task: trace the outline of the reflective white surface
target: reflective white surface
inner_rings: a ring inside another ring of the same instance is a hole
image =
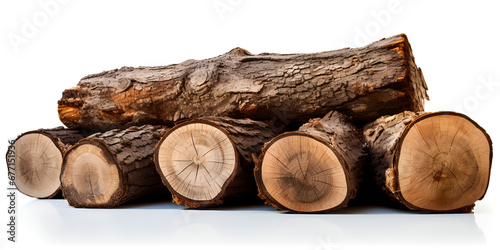
[[[128,247],[152,245],[159,246],[185,246],[204,249],[243,247],[254,249],[259,246],[277,249],[315,249],[386,248],[405,246],[435,248],[475,248],[488,246],[482,230],[477,226],[475,214],[433,214],[413,212],[385,207],[351,207],[332,214],[291,214],[279,211],[269,206],[230,207],[207,210],[197,210],[185,208],[169,202],[145,203],[127,205],[114,209],[78,209],[68,206],[65,200],[32,200],[20,209],[19,238],[22,244],[52,245],[69,244],[83,247],[89,245],[101,246],[108,245]],[[27,244],[24,239],[29,239]]]

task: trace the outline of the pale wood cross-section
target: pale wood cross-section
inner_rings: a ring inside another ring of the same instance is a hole
[[[159,162],[168,163],[160,165],[161,170],[170,186],[178,192],[178,194],[192,200],[207,201],[214,199],[221,191],[226,181],[230,178],[237,164],[237,153],[234,145],[227,134],[212,125],[205,123],[192,123],[181,127],[172,132],[163,142],[158,152],[158,158]]]
[[[305,212],[314,212],[327,210],[343,202],[348,192],[346,176],[343,167],[332,148],[314,138],[305,135],[293,134],[281,138],[268,147],[263,160],[262,169],[263,183],[269,193],[274,199],[285,207],[291,210]]]
[[[403,198],[415,206],[431,210],[449,210],[466,206],[472,204],[484,195],[488,184],[490,168],[490,159],[491,149],[489,140],[485,134],[466,118],[461,116],[444,114],[431,116],[416,122],[409,128],[403,138],[397,157],[398,175],[398,180]]]
[[[52,129],[43,129],[26,132],[17,138],[14,143],[15,161],[14,169],[15,177],[14,181],[18,190],[22,193],[35,198],[53,198],[60,192],[60,177],[63,159],[63,156],[69,146],[73,145],[81,139],[85,138],[88,134],[80,130],[66,129],[60,127]]]
[[[62,190],[68,193],[73,193],[71,196],[65,195],[68,200],[77,207],[82,206],[90,207],[95,205],[96,207],[105,206],[118,191],[120,187],[121,177],[117,166],[110,152],[104,146],[97,143],[89,143],[80,145],[73,150],[66,156],[65,163],[66,167],[62,176],[62,183],[63,187],[71,187],[72,190]]]
[[[278,209],[299,213],[329,212],[345,207],[349,201],[355,197],[359,184],[363,167],[367,158],[367,153],[363,146],[362,136],[347,117],[337,112],[330,112],[325,117],[314,119],[300,127],[299,131],[285,133],[275,138],[264,147],[255,171],[255,176],[259,191],[259,196]]]
[[[17,178],[15,182],[18,189],[23,193],[28,194],[33,197],[49,197],[59,190],[60,183],[59,178],[63,156],[61,152],[51,139],[45,135],[41,134],[28,134],[18,139],[15,143],[16,153],[16,158],[15,173]]]
[[[365,135],[371,146],[373,166],[378,185],[409,208],[414,209],[436,211],[455,211],[470,212],[474,206],[475,201],[482,199],[486,192],[488,186],[492,159],[492,143],[490,138],[482,128],[468,117],[462,114],[451,112],[441,112],[417,114],[410,112],[406,112],[397,115],[382,117],[365,127]]]
[[[61,179],[61,187],[63,195],[70,205],[75,207],[96,208],[111,208],[127,202],[148,196],[167,197],[168,192],[161,182],[161,178],[156,171],[153,156],[155,146],[169,128],[161,126],[144,125],[139,127],[134,126],[127,129],[117,129],[95,134],[81,141],[69,149],[64,158]]]
[[[247,203],[257,199],[255,180],[253,176],[254,163],[253,158],[259,155],[264,144],[277,135],[267,123],[245,119],[235,119],[224,117],[205,117],[184,122],[176,126],[165,135],[156,147],[155,154],[156,167],[162,178],[163,183],[171,191],[174,202],[193,208],[215,206],[225,203]]]

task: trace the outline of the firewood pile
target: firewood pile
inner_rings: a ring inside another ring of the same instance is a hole
[[[258,201],[292,213],[325,213],[344,208],[365,190],[378,190],[378,194],[409,209],[439,212],[471,212],[476,201],[483,198],[488,187],[492,158],[492,141],[484,129],[466,115],[449,111],[425,112],[424,103],[427,99],[427,86],[421,70],[416,64],[408,38],[402,34],[374,42],[364,47],[307,54],[253,54],[241,48],[236,48],[222,55],[204,60],[188,60],[178,64],[154,67],[125,67],[83,77],[76,86],[65,90],[58,102],[59,119],[67,127],[33,130],[20,135],[7,155],[15,154],[15,183],[19,191],[31,197],[52,198],[61,193],[71,206],[82,208],[112,208],[147,196],[164,198],[188,207],[197,208]]]

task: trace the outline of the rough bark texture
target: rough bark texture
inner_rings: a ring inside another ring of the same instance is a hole
[[[26,132],[17,137],[16,141],[22,137],[29,134],[41,134],[46,136],[52,140],[54,145],[59,149],[61,158],[63,157],[69,147],[75,144],[80,140],[85,138],[93,133],[85,130],[77,129],[69,129],[62,127],[56,127],[58,128],[46,129],[40,129]],[[55,198],[60,196],[60,188],[54,190],[54,193],[50,195],[42,197],[38,196],[34,196],[33,194],[25,192],[21,189],[18,190],[28,196],[36,198]],[[13,182],[17,182],[21,179],[19,175],[24,174],[20,172],[15,172],[18,178]],[[6,157],[8,160],[9,156],[9,152],[7,152]],[[19,149],[16,153],[19,154]],[[35,162],[32,163],[35,164],[37,163]],[[36,167],[35,165],[31,167]]]
[[[63,195],[71,206],[78,207],[100,207],[109,208],[117,206],[126,202],[153,195],[167,197],[169,191],[161,184],[161,179],[156,171],[153,158],[154,148],[163,135],[168,131],[169,127],[159,126],[145,125],[140,127],[134,126],[123,130],[117,129],[95,134],[81,141],[68,150],[68,155],[79,146],[87,144],[93,144],[109,152],[112,157],[112,161],[117,165],[120,178],[119,188],[107,204],[99,205],[92,204],[92,196],[86,202],[77,194],[75,189],[72,185],[64,186],[64,181],[62,187]],[[63,165],[63,173],[61,178],[65,178],[64,174],[66,167],[66,156]]]
[[[93,132],[85,130],[77,129],[69,129],[62,127],[59,127],[51,129],[41,129],[27,132],[20,136],[31,133],[38,133],[43,134],[53,139],[54,143],[60,148],[61,152],[66,152],[67,149],[75,144],[82,139],[83,139],[92,134]]]
[[[482,131],[489,142],[491,150],[491,140],[485,131],[476,123],[464,115],[453,112],[440,112],[432,113],[407,111],[394,115],[381,117],[373,122],[365,125],[364,130],[364,137],[368,144],[371,160],[367,171],[377,189],[386,195],[393,201],[400,203],[413,210],[426,210],[407,202],[401,193],[400,183],[398,181],[398,156],[404,136],[412,125],[424,118],[435,115],[448,114],[460,116],[466,118],[480,130]],[[475,204],[471,205],[447,211],[438,211],[441,212],[471,212]],[[492,151],[490,151],[490,169],[491,163]],[[423,197],[427,194],[422,193]]]
[[[248,119],[235,119],[224,117],[201,117],[203,118],[187,121],[178,125],[168,132],[159,143],[155,151],[155,161],[158,171],[162,177],[162,181],[168,188],[172,194],[173,201],[178,204],[194,208],[203,207],[216,206],[225,203],[244,203],[252,200],[257,194],[255,180],[253,176],[254,160],[261,152],[264,143],[272,139],[277,134],[267,122],[255,121]],[[227,135],[234,145],[237,152],[236,165],[232,175],[224,184],[221,191],[214,199],[207,201],[199,201],[190,199],[183,196],[173,189],[166,179],[164,174],[162,174],[158,160],[158,147],[167,136],[177,128],[184,125],[192,123],[207,123],[218,128]]]
[[[334,151],[344,168],[346,175],[348,189],[347,196],[343,202],[337,206],[321,212],[327,212],[337,210],[347,206],[348,202],[355,197],[359,186],[362,180],[362,173],[368,159],[368,151],[361,132],[355,127],[350,119],[344,115],[338,112],[330,112],[322,118],[316,118],[301,126],[297,132],[287,132],[275,138],[265,145],[265,146],[254,171],[259,193],[259,197],[264,200],[266,204],[271,205],[281,210],[289,210],[292,212],[302,213],[304,211],[295,211],[285,207],[274,199],[269,194],[265,188],[262,179],[262,161],[265,154],[270,145],[284,136],[295,135],[306,135],[322,142],[330,147]]]
[[[276,54],[266,53],[254,55],[243,49],[236,48],[225,54],[205,60],[188,60],[183,63],[156,67],[126,67],[83,77],[76,87],[65,90],[57,105],[60,119],[66,126],[102,130],[146,124],[172,124],[178,120],[208,116],[228,116],[234,118],[250,118],[258,120],[280,119],[286,123],[293,122],[300,124],[307,122],[310,117],[321,117],[331,110],[337,110],[351,117],[356,122],[365,122],[374,120],[383,115],[398,113],[405,110],[418,111],[423,110],[427,87],[420,68],[416,66],[410,45],[406,36],[402,34],[375,42],[365,47],[308,54]]]

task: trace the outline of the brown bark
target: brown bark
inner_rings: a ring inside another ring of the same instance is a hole
[[[257,194],[253,172],[254,164],[253,159],[258,156],[264,143],[273,138],[276,134],[267,123],[248,119],[235,119],[223,117],[203,117],[203,118],[191,120],[180,124],[171,129],[160,141],[155,150],[155,161],[157,169],[161,176],[164,184],[172,192],[173,202],[193,208],[215,206],[230,203],[245,203],[253,200]],[[231,173],[218,184],[212,177],[222,175],[220,171],[206,160],[200,164],[189,159],[196,157],[210,157],[210,153],[215,151],[227,141],[229,148],[224,155],[231,155],[235,158],[218,155],[212,158],[212,163],[219,162],[230,168]],[[217,193],[211,199],[203,199],[188,197],[192,186],[188,185],[184,188],[174,188],[180,180],[184,181],[189,177],[189,184],[206,187],[198,192],[206,192],[213,187],[220,186],[220,189],[215,189]],[[181,171],[176,171],[172,168],[176,157],[166,159],[166,155],[179,152],[178,157],[184,155],[187,160],[182,160],[184,164]],[[219,132],[224,133],[209,147],[202,147],[205,139]],[[188,137],[182,136],[178,139],[176,133],[182,129],[186,129]],[[207,179],[195,177],[206,173]],[[192,148],[191,153],[184,148]],[[171,144],[181,141],[177,146]],[[161,151],[166,147],[167,151]]]
[[[423,110],[427,87],[420,68],[416,66],[410,45],[406,36],[402,34],[375,42],[365,47],[308,54],[274,54],[266,53],[254,55],[243,49],[236,48],[225,54],[205,60],[189,60],[179,64],[156,67],[126,67],[83,77],[76,87],[65,90],[58,104],[59,119],[69,127],[105,130],[149,123],[154,124],[172,124],[178,120],[208,116],[226,116],[234,118],[250,118],[258,120],[280,120],[286,123],[304,124],[311,117],[321,117],[331,110],[339,111],[351,117],[356,122],[372,121],[382,115],[393,114],[406,110],[417,111]]]
[[[80,140],[88,136],[91,132],[75,129],[66,129],[61,127],[50,129],[41,129],[27,132],[17,137],[14,143],[14,150],[6,155],[7,159],[11,158],[15,159],[14,171],[16,179],[14,181],[17,187],[20,192],[34,198],[54,198],[60,192],[60,182],[59,178],[63,156],[69,147],[75,144]]]
[[[492,145],[491,140],[485,130],[467,116],[453,112],[418,113],[410,112],[405,112],[395,115],[382,117],[364,127],[364,136],[369,145],[371,161],[369,171],[377,188],[392,199],[401,203],[410,209],[443,212],[470,212],[474,206],[474,202],[483,198],[486,192],[489,180],[492,156]]]
[[[313,212],[330,212],[347,206],[348,202],[355,197],[362,177],[362,171],[368,156],[361,133],[346,116],[338,112],[330,112],[325,117],[312,119],[301,127],[298,132],[288,132],[276,137],[265,146],[255,169],[255,176],[259,191],[259,196],[269,204],[281,210],[287,210],[298,213]],[[299,196],[298,192],[305,192],[310,189],[312,194],[306,194],[308,200],[303,203],[321,202],[320,209],[309,208],[299,209],[293,208],[299,200],[289,199],[288,206],[275,197],[284,194],[289,197],[294,193],[287,190],[298,189],[295,198]],[[277,156],[279,152],[271,147],[293,136],[307,140],[317,141],[326,147],[321,151],[316,144],[302,145],[295,145],[292,140],[277,147],[282,149],[283,157]],[[342,186],[346,189],[339,193],[342,197],[335,196],[330,199],[323,198],[334,190],[325,191],[322,195],[320,185],[327,184],[332,187]],[[264,167],[274,167],[272,163],[266,163],[266,161],[273,161],[278,158],[276,169],[281,169],[279,173],[266,172]],[[327,177],[333,175],[331,171],[335,171],[341,176],[339,184]],[[276,185],[280,187],[276,195],[272,195],[270,189],[276,189]],[[332,161],[326,160],[329,152],[332,158],[337,161],[337,165]],[[294,162],[300,167],[300,171],[292,170]],[[266,186],[266,179],[279,179],[268,183],[273,185]],[[311,196],[317,196],[315,200],[308,199]],[[326,168],[317,168],[322,165]],[[267,159],[268,154],[272,156]],[[333,202],[333,198],[338,201]]]
[[[67,149],[75,144],[80,140],[85,138],[93,133],[93,132],[85,130],[77,129],[69,129],[62,127],[59,127],[51,129],[41,129],[27,132],[21,135],[20,137],[27,134],[36,133],[42,134],[47,136],[51,138],[54,142],[57,147],[63,152],[67,150]]]
[[[169,128],[161,126],[144,125],[140,127],[135,126],[123,130],[117,129],[95,134],[81,141],[69,149],[64,159],[61,177],[63,195],[70,205],[76,207],[96,207],[111,208],[127,202],[147,196],[155,195],[168,197],[168,190],[162,185],[160,176],[156,172],[153,159],[154,147],[161,137]]]

